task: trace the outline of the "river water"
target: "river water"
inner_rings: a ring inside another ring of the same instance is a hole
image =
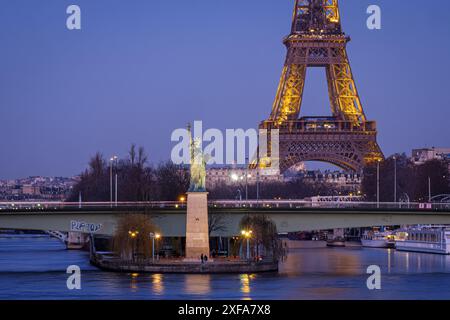
[[[87,252],[66,250],[58,240],[45,237],[38,238],[25,235],[0,238],[0,299],[249,299],[450,299],[450,256],[401,252],[392,249],[346,248],[299,249],[290,251],[286,262],[282,263],[278,273],[230,275],[127,274],[100,271],[89,264]],[[78,265],[81,269],[81,290],[68,290],[66,284],[67,277],[66,268],[70,265]],[[365,271],[369,265],[378,265],[381,269],[381,290],[368,290],[366,283],[368,276]]]

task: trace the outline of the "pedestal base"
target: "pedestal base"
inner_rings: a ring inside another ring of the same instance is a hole
[[[187,197],[186,231],[186,245],[185,250],[186,252],[185,259],[189,261],[200,261],[201,255],[208,256],[208,262],[209,260],[209,243],[208,220],[207,192],[188,192]]]

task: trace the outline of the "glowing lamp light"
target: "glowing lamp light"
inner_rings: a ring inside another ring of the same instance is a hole
[[[128,231],[128,235],[129,234],[131,238],[135,238],[139,233],[139,231]]]
[[[252,234],[252,230],[242,230],[241,232],[242,236],[243,236],[248,239],[249,238],[250,238]]]

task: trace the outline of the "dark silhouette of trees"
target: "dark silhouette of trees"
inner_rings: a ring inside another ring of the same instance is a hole
[[[117,173],[118,179],[118,201],[169,201],[177,200],[179,196],[185,193],[189,184],[189,172],[184,167],[176,165],[169,161],[160,164],[156,169],[148,164],[148,157],[142,147],[137,148],[133,143],[130,148],[127,159],[118,160],[117,164],[113,164],[113,189],[115,184],[115,176]],[[102,201],[110,201],[110,188],[111,162],[108,163],[100,153],[96,153],[89,161],[89,167],[81,176],[80,182],[75,186],[67,200],[73,202],[78,201],[80,193],[83,202]]]
[[[160,163],[157,167],[149,165],[147,155],[142,147],[137,148],[133,143],[128,153],[128,157],[117,161],[113,168],[113,175],[118,174],[118,201],[172,201],[179,200],[180,196],[185,194],[189,186],[189,172],[188,167],[174,164],[170,161]],[[448,166],[445,161],[435,160],[429,161],[421,165],[416,165],[404,154],[397,154],[380,163],[380,202],[394,202],[394,172],[397,171],[397,201],[409,198],[410,201],[428,201],[428,181],[430,178],[432,195],[450,194]],[[110,201],[110,171],[112,162],[107,162],[101,153],[97,153],[90,159],[88,168],[81,175],[80,181],[73,189],[67,201],[77,202],[81,192],[82,202],[103,201]],[[280,182],[261,181],[259,185],[259,199],[301,199],[314,196],[331,196],[338,195],[338,187],[325,183],[310,183],[301,176],[291,181]],[[240,199],[245,200],[245,183],[237,183],[232,185],[222,184],[208,187],[209,199]],[[365,167],[363,174],[362,191],[367,201],[376,201],[376,193],[377,165]],[[248,200],[257,198],[257,184],[248,184]]]
[[[279,198],[284,199],[302,199],[306,197],[319,196],[329,196],[338,194],[336,188],[331,185],[324,183],[313,184],[305,182],[301,177],[295,180],[286,182],[260,182],[259,189],[259,199],[275,199]],[[208,188],[210,199],[239,199],[239,194],[245,201],[245,183],[239,183],[232,185],[218,185]],[[257,198],[256,184],[248,184],[248,199],[251,200]]]
[[[448,170],[447,165],[444,161],[436,160],[432,160],[420,165],[416,165],[404,154],[397,154],[388,158],[384,161],[380,163],[380,202],[394,202],[395,166],[397,173],[397,197],[396,201],[409,198],[410,201],[420,201],[418,202],[428,201],[428,177],[430,177],[431,183],[431,193],[435,195],[446,193],[450,193],[449,186]],[[365,168],[363,174],[362,191],[365,196],[367,201],[376,201],[377,183],[377,165],[375,164]]]
[[[113,250],[121,259],[134,261],[136,257],[147,259],[152,256],[152,240],[149,233],[154,233],[158,231],[156,227],[149,216],[144,214],[126,213],[119,219],[116,231],[115,232],[112,243]]]
[[[428,186],[430,181],[431,189],[431,195],[450,194],[448,165],[444,161],[436,160],[431,160],[421,165],[417,166],[416,171],[415,177],[416,185],[414,197],[417,201],[423,202],[428,201],[428,197],[429,191]]]
[[[89,160],[89,168],[84,171],[81,175],[79,184],[75,185],[67,201],[78,201],[80,193],[82,197],[83,201],[89,201],[93,202],[98,201],[108,201],[110,196],[109,184],[108,167],[101,153],[97,153]]]
[[[155,174],[159,192],[158,196],[160,201],[173,201],[178,200],[181,195],[185,194],[188,189],[189,185],[189,173],[188,169],[182,166],[174,164],[170,161],[160,164],[156,170]]]

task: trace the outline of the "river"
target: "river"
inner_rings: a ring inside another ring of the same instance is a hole
[[[131,274],[107,272],[101,271],[89,264],[87,251],[68,251],[58,240],[47,237],[34,237],[27,235],[0,237],[0,299],[249,299],[450,299],[450,256],[416,253],[398,252],[393,249],[346,248],[299,249],[290,251],[286,262],[282,263],[278,273],[255,274],[205,275],[157,274]],[[66,284],[67,277],[66,268],[70,265],[78,265],[81,269],[81,290],[68,290]],[[381,269],[381,290],[368,290],[366,283],[368,276],[365,271],[369,265],[378,265]]]

